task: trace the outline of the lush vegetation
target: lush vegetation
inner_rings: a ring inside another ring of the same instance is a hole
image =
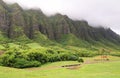
[[[3,46],[6,47],[5,51],[6,49],[5,53],[0,56],[0,61],[1,65],[6,66],[20,68],[32,67],[36,67],[49,62],[64,61],[77,61],[79,57],[79,56],[71,52],[68,52],[68,50],[62,49],[64,50],[60,49],[56,49],[58,50],[47,48],[42,47],[40,48],[41,47],[37,48],[30,48],[29,46],[25,45],[16,45],[16,49],[15,47],[11,47],[14,45],[12,44],[12,46],[10,46],[11,44],[7,44]]]
[[[17,42],[15,43],[8,43],[7,45],[7,43],[0,46],[1,47],[1,51],[3,51],[3,53],[4,54],[0,55],[0,64],[3,66],[13,67],[17,68],[21,68],[36,67],[40,66],[49,62],[64,61],[73,61],[84,62],[84,60],[80,57],[92,57],[97,55],[101,55],[101,52],[105,53],[109,52],[108,50],[104,49],[103,49],[99,51],[100,50],[96,48],[98,47],[87,48],[89,49],[83,48],[82,47],[80,48],[72,46],[65,46],[63,47],[58,45],[56,46],[46,46],[48,47],[44,46],[45,47],[40,46],[40,44],[36,43],[31,43],[25,44],[27,43],[21,43]],[[112,54],[111,55],[119,56],[119,52],[113,52],[108,55]]]
[[[118,35],[110,29],[100,27],[98,28],[91,27],[86,21],[76,21],[71,19],[65,15],[57,14],[50,17],[45,16],[42,12],[41,10],[35,10],[33,9],[29,10],[25,10],[20,7],[17,3],[13,4],[7,4],[0,0],[0,51],[0,64],[3,66],[13,67],[17,68],[21,68],[36,67],[40,66],[49,62],[64,61],[75,61],[84,62],[84,60],[80,58],[83,57],[92,57],[98,55],[105,54],[103,55],[108,55],[120,56],[120,47],[119,49],[120,43],[120,36]]]

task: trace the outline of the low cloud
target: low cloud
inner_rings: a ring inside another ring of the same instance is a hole
[[[90,25],[95,26],[102,26],[100,25],[107,27],[109,27],[117,33],[120,34],[120,8],[119,10],[120,4],[120,0],[3,0],[9,3],[13,3],[15,2],[19,3],[22,7],[32,8],[37,7],[37,8],[41,8],[42,11],[47,15],[51,15],[56,13],[59,12],[59,13],[68,15],[69,17],[73,19],[77,19],[79,20],[83,19],[88,21]]]

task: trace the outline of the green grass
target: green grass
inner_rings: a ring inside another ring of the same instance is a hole
[[[0,66],[0,78],[120,78],[120,58],[118,57],[116,57],[110,56],[111,60],[111,62],[103,62],[92,64],[84,64],[78,69],[71,70],[69,69],[63,68],[60,66],[64,65],[75,64],[79,63],[75,61],[65,61],[61,62],[49,63],[37,68],[23,69],[17,69],[13,68],[5,67]],[[89,60],[87,59],[93,60],[94,58],[84,58],[85,60]],[[95,58],[99,58],[100,57],[95,57]]]
[[[30,48],[40,48],[41,46],[37,43],[31,43],[27,44]]]
[[[87,42],[83,40],[77,38],[75,35],[71,34],[66,34],[68,35],[63,35],[61,39],[60,39],[57,41],[63,45],[75,46],[79,47],[77,46],[81,47],[84,47],[89,46],[91,45]]]
[[[4,48],[1,44],[0,46],[0,50],[4,49]]]
[[[16,48],[14,47],[18,48],[19,46],[19,45],[12,43],[7,44],[12,48]]]

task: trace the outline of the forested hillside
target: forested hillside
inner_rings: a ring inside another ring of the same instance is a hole
[[[22,68],[27,67],[38,66],[47,62],[61,61],[68,60],[77,60],[79,56],[80,57],[87,56],[92,56],[99,55],[101,51],[102,52],[108,52],[112,54],[110,55],[115,55],[120,56],[120,47],[119,49],[120,43],[120,36],[114,32],[109,28],[97,27],[90,26],[87,21],[81,20],[73,20],[68,17],[69,16],[63,15],[58,13],[52,16],[47,16],[39,9],[24,9],[16,3],[12,4],[7,4],[1,0],[0,1],[0,52],[1,50],[0,55],[3,54],[0,61],[4,66],[19,67],[17,68],[22,67],[18,65],[22,65],[24,66]],[[26,63],[29,65],[24,65]]]

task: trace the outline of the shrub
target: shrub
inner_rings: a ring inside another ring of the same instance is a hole
[[[36,49],[22,50],[18,48],[11,48],[7,51],[6,52],[6,53],[1,56],[0,60],[0,64],[4,65],[2,66],[7,66],[11,67],[20,68],[35,67],[40,66],[42,64],[44,64],[48,62],[64,61],[75,61],[79,60],[77,61],[82,62],[84,61],[82,60],[79,58],[78,58],[79,56],[76,52],[76,54],[68,52],[69,51],[63,50],[58,50],[60,51],[52,49],[48,49],[44,48]]]
[[[42,63],[43,64],[47,62],[48,62],[48,58],[46,54],[45,53],[37,52],[31,52],[27,54],[27,59],[30,61],[38,61]]]
[[[20,52],[14,52],[8,51],[10,52],[7,52],[0,57],[0,63],[1,65],[10,67],[21,68],[34,67],[40,66],[41,64],[41,62],[35,61],[30,61],[24,58],[27,56],[21,54],[23,53]]]
[[[29,61],[25,59],[21,58],[23,59],[18,58],[17,60],[16,58],[16,61],[13,67],[18,68],[24,68],[33,67],[37,67],[41,65],[41,63],[37,61]]]
[[[80,59],[79,57],[78,62],[82,62],[83,64],[84,61],[81,57]]]
[[[61,61],[65,61],[69,59],[69,55],[65,53],[61,53],[63,54],[60,54],[60,59]]]
[[[87,50],[84,51],[76,52],[76,55],[80,57],[92,57],[98,55],[97,52],[92,51],[94,52],[86,51]]]
[[[78,60],[78,57],[74,55],[70,55],[68,60],[70,60],[74,61]]]
[[[78,56],[75,55],[70,53],[62,53],[64,54],[60,54],[60,57],[61,61],[74,61],[78,60]]]
[[[49,62],[62,61],[74,61],[78,60],[78,56],[75,55],[71,53],[66,52],[64,53],[58,52],[60,53],[48,54],[47,54],[49,57],[48,56]]]
[[[0,58],[2,60],[0,61],[3,66],[7,66],[12,67],[15,62],[15,56],[13,55],[6,54],[4,55]]]
[[[61,61],[60,55],[58,55],[52,54],[54,55],[49,55],[48,60],[49,58],[49,62],[52,62]]]

